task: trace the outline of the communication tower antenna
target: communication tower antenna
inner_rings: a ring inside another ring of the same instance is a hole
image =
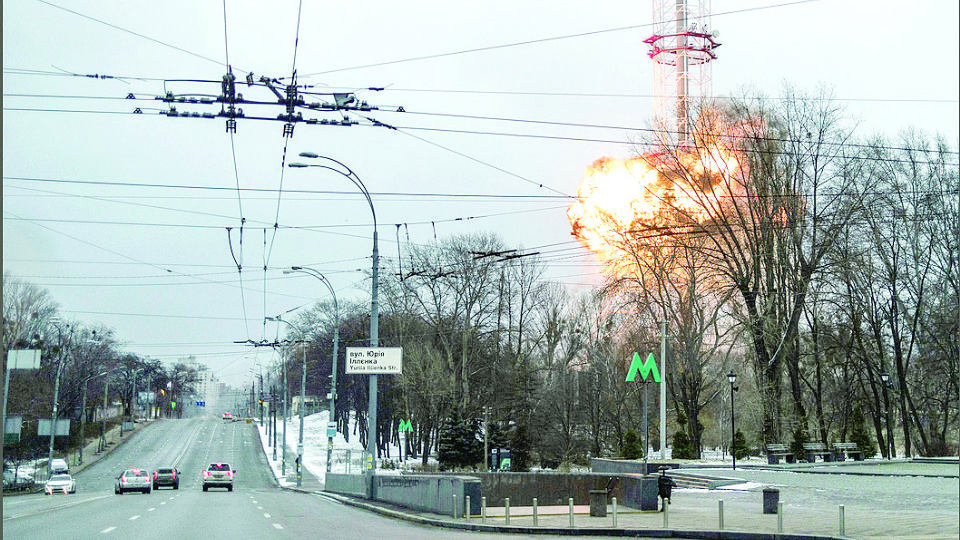
[[[656,127],[666,133],[675,132],[677,145],[688,146],[692,145],[691,128],[691,105],[711,95],[712,71],[711,61],[717,58],[714,51],[720,44],[718,40],[719,33],[711,29],[710,12],[710,0],[653,0],[654,34],[643,41],[650,46],[649,55],[654,62],[655,108]]]

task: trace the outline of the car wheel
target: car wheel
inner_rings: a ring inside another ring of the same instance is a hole
[[[179,489],[179,485],[178,483],[173,486],[173,489],[177,490]]]
[[[153,489],[158,489],[158,485],[157,484],[153,484]]]
[[[227,486],[228,491],[231,492],[232,492],[233,488],[233,486]]]
[[[149,488],[147,488],[144,492],[145,494],[149,494],[151,493],[151,489]]]
[[[208,491],[208,486],[204,485],[202,489],[203,489],[204,492]]]
[[[115,494],[120,495],[124,494],[122,489],[117,489],[116,491],[115,489]]]

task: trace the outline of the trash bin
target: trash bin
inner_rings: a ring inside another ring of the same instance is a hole
[[[763,488],[763,514],[776,514],[778,509],[779,497],[779,490],[774,488]]]
[[[661,510],[664,510],[666,505],[670,503],[672,491],[672,488],[677,485],[673,479],[665,474],[668,467],[660,467],[660,475],[657,479],[658,490],[658,494],[662,501],[662,505]]]
[[[590,517],[606,517],[607,513],[607,490],[589,490]]]

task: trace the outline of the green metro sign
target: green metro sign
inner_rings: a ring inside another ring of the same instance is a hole
[[[642,362],[638,353],[635,352],[626,378],[626,382],[635,382],[638,371],[641,377],[641,380],[646,381],[648,376],[652,373],[654,383],[660,383],[661,379],[654,355],[650,353],[646,360]]]

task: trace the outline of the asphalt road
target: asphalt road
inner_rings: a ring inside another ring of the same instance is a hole
[[[160,420],[144,427],[111,453],[76,475],[79,490],[73,495],[52,495],[34,494],[3,498],[3,537],[25,540],[54,538],[175,539],[357,539],[490,538],[521,539],[531,535],[505,535],[443,529],[409,523],[341,504],[324,496],[280,489],[273,480],[253,426],[242,422],[223,422],[218,417]],[[114,479],[122,470],[134,467],[146,468],[177,467],[182,475],[179,491],[163,487],[149,494],[133,493],[114,495]],[[233,492],[213,488],[206,492],[201,491],[200,471],[212,462],[227,462],[238,471]]]

